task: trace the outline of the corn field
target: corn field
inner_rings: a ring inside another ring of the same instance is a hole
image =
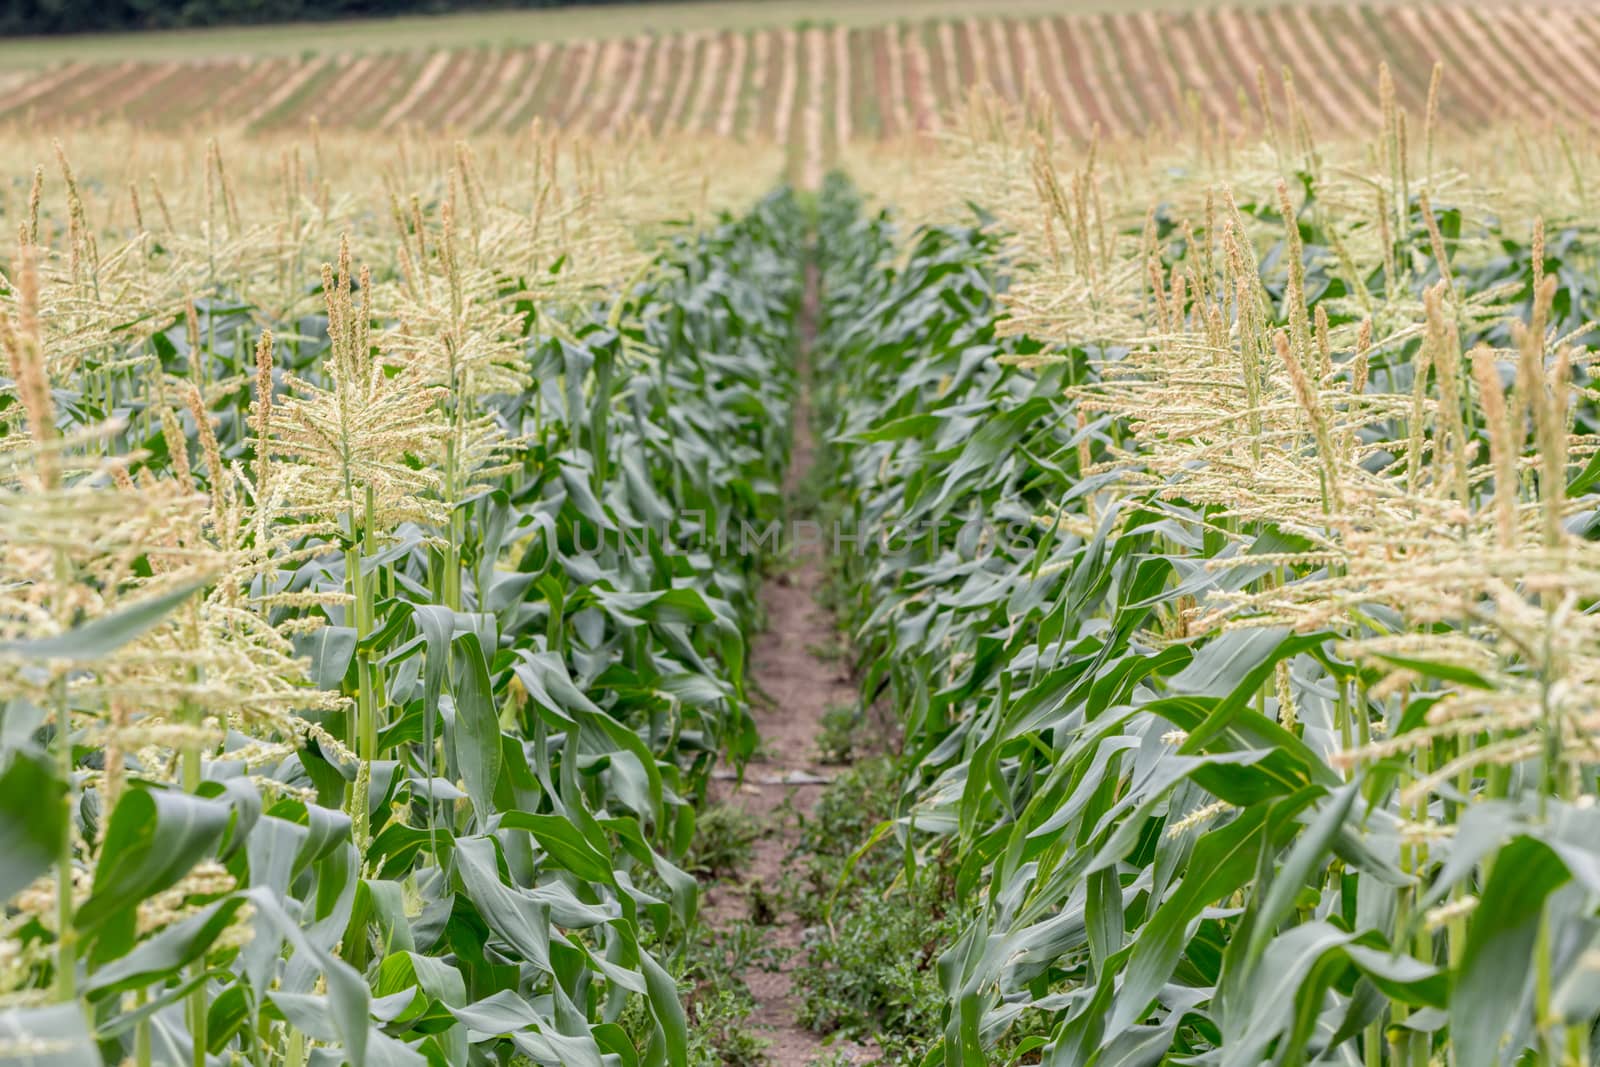
[[[1158,1064],[1582,1065],[1600,1055],[1600,550],[1600,410],[1591,377],[1600,258],[1588,96],[1522,65],[1537,47],[1576,57],[1592,16],[1389,6],[1013,20],[584,44],[483,58],[430,54],[307,59],[214,138],[128,121],[170,75],[131,62],[115,75],[64,68],[7,89],[6,112],[33,115],[3,147],[0,347],[0,1063],[669,1067],[754,1062],[709,1045],[702,905],[727,892],[699,863],[720,802],[766,754],[755,644],[784,544],[735,535],[797,514],[790,460],[817,441],[815,507],[830,536],[828,596],[861,721],[878,735],[893,793],[818,899],[794,982],[811,996],[853,938],[868,868],[887,867],[883,899],[938,912],[899,965],[927,992],[919,1015],[864,998],[866,1025],[811,1010],[812,1029],[876,1043],[878,1063],[1151,1067]],[[1129,33],[1181,57],[1218,32],[1302,42],[1309,27],[1340,43],[1266,76],[1267,38],[1226,76],[1141,55]],[[1073,82],[1061,48],[1077,34],[1141,94]],[[551,63],[617,91],[565,97],[525,87]],[[676,88],[649,73],[661,48],[702,52]],[[862,49],[888,50],[876,92],[848,81]],[[332,85],[372,99],[306,123]],[[1333,91],[1341,55],[1359,53],[1376,74]],[[811,174],[836,161],[826,180],[788,185],[798,136]],[[1546,128],[1492,120],[1547,99]]]
[[[930,224],[903,234],[892,215],[862,216],[855,192],[836,184],[824,208],[825,344],[843,387],[833,402],[848,523],[934,531],[852,560],[849,610],[867,695],[888,699],[905,722],[907,767],[901,813],[876,835],[901,842],[910,880],[945,863],[968,920],[938,960],[946,1026],[925,1063],[987,1063],[1009,1031],[1013,1056],[1045,1063],[1592,1063],[1595,1034],[1595,742],[1591,573],[1597,471],[1590,364],[1595,229],[1575,145],[1435,144],[1436,92],[1409,127],[1384,71],[1381,122],[1364,143],[1318,144],[1307,115],[1293,106],[1246,148],[1216,142],[1171,158],[1086,154],[1052,144],[1042,120],[974,108],[970,134],[937,163],[864,160],[861,172],[917,201]]]
[[[366,182],[370,142],[172,146],[138,162],[181,176],[108,188],[64,152],[34,175],[5,292],[3,625],[5,872],[6,1055],[32,1063],[150,1062],[466,1062],[475,1045],[506,1045],[537,1063],[682,1062],[684,1015],[665,961],[695,912],[695,881],[678,867],[714,756],[750,750],[742,660],[755,558],[691,559],[652,539],[643,555],[624,554],[621,535],[672,509],[700,509],[709,525],[772,507],[789,378],[784,364],[798,289],[784,253],[799,219],[791,197],[771,197],[740,217],[685,227],[645,187],[690,183],[714,158],[690,151],[528,138],[481,162],[468,147],[403,141],[380,188]]]

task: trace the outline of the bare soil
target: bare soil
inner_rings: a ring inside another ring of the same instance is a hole
[[[824,654],[839,641],[834,619],[817,597],[826,578],[825,547],[799,544],[765,580],[761,593],[767,625],[755,640],[751,658],[752,688],[762,696],[753,711],[761,738],[760,752],[746,767],[742,784],[730,773],[714,782],[714,797],[755,817],[766,830],[755,842],[748,869],[706,888],[702,918],[712,929],[723,929],[752,918],[756,899],[771,900],[795,860],[800,831],[793,813],[811,814],[824,786],[843,768],[818,762],[816,739],[829,706],[854,703],[856,691],[846,658]],[[753,968],[742,975],[757,1005],[750,1022],[770,1044],[766,1052],[773,1067],[803,1067],[817,1059],[842,1052],[854,1062],[871,1062],[873,1049],[840,1041],[830,1044],[798,1023],[800,998],[794,987],[795,975],[807,965],[803,945],[804,925],[786,909],[767,925],[758,926],[770,946],[786,953],[777,971]],[[802,325],[801,382],[794,413],[793,453],[784,488],[793,501],[814,461],[815,447],[810,425],[809,353],[816,310],[815,277],[810,276]]]

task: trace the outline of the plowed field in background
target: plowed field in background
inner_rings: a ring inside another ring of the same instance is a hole
[[[1036,90],[1053,99],[1061,124],[1072,133],[1138,131],[1167,120],[1230,119],[1255,95],[1257,70],[1291,69],[1308,112],[1327,130],[1374,128],[1377,69],[1383,61],[1393,70],[1402,104],[1420,106],[1436,59],[1449,69],[1441,108],[1457,123],[1514,115],[1594,119],[1600,110],[1600,13],[1572,6],[1533,9],[1492,6],[1331,6],[921,21],[874,27],[816,26],[717,32],[703,30],[543,44],[155,61],[67,62],[42,70],[0,72],[0,121],[61,125],[119,119],[162,129],[222,122],[256,128],[295,127],[314,117],[325,126],[396,129],[411,125],[473,133],[515,129],[535,119],[594,132],[643,123],[651,128],[776,138],[816,158],[845,140],[937,130],[942,112],[979,84],[1012,99]]]

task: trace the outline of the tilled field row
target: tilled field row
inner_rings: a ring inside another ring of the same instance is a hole
[[[469,133],[515,130],[536,119],[592,133],[629,127],[775,139],[817,159],[846,141],[938,132],[947,113],[980,86],[1012,101],[1044,96],[1068,133],[1139,133],[1168,123],[1237,125],[1260,108],[1264,71],[1271,104],[1283,97],[1278,71],[1289,68],[1308,117],[1326,131],[1352,132],[1370,127],[1380,107],[1374,88],[1379,65],[1390,66],[1401,106],[1421,108],[1435,62],[1452,72],[1438,101],[1442,113],[1461,123],[1513,116],[1590,122],[1600,110],[1600,76],[1584,58],[1600,45],[1600,13],[1581,9],[1442,6],[1425,9],[1353,5],[911,22],[867,28],[817,26],[738,32],[694,32],[518,46],[108,64],[69,63],[36,73],[0,75],[0,121],[87,124],[119,119],[160,129],[219,122],[262,128],[300,126],[314,118],[325,126],[384,130],[413,127]]]

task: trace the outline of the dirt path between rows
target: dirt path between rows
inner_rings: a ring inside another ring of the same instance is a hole
[[[746,767],[743,784],[725,777],[716,782],[715,797],[759,819],[766,830],[756,841],[748,868],[707,888],[703,917],[712,929],[725,929],[752,917],[759,886],[762,899],[771,900],[790,865],[801,831],[788,811],[809,815],[827,782],[843,768],[818,763],[816,740],[827,708],[856,701],[856,691],[844,658],[822,654],[838,642],[833,615],[818,600],[826,575],[826,548],[819,544],[800,544],[787,552],[764,582],[761,592],[767,626],[755,639],[751,657],[752,689],[759,695],[753,710],[761,740],[760,751]],[[802,945],[805,926],[786,909],[770,924],[758,926],[770,946],[785,953],[785,960],[775,972],[754,967],[743,975],[757,1005],[750,1022],[769,1043],[767,1061],[775,1067],[801,1067],[829,1054],[857,1051],[864,1063],[867,1051],[841,1042],[830,1046],[798,1022],[800,998],[794,987],[794,974],[807,965]],[[815,272],[810,273],[801,328],[800,381],[793,416],[794,433],[791,462],[785,481],[786,497],[793,502],[816,458],[811,424],[810,348],[814,338],[817,307]]]

